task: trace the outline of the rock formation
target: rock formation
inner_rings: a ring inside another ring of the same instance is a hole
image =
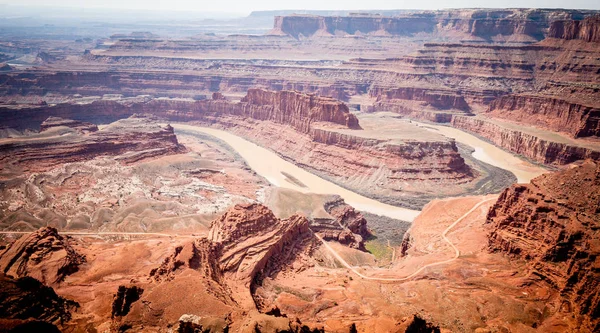
[[[514,185],[504,191],[487,215],[487,222],[490,226],[489,245],[490,251],[503,253],[511,257],[526,260],[533,275],[560,293],[561,309],[568,313],[574,313],[582,329],[588,331],[598,331],[600,327],[600,274],[598,269],[600,262],[599,230],[600,198],[600,164],[587,161],[580,165],[533,179],[530,184],[520,184]]]
[[[114,297],[114,300],[112,306],[112,317],[120,317],[124,316],[129,313],[132,304],[138,300],[143,293],[143,289],[139,287],[135,286],[128,287],[124,286],[119,286],[118,290]]]
[[[237,205],[212,223],[208,238],[214,243],[219,243],[222,247],[222,254],[219,259],[221,270],[228,279],[243,281],[249,284],[267,265],[269,261],[277,254],[290,251],[310,233],[308,220],[303,216],[295,215],[285,220],[278,220],[267,207],[259,204],[249,204],[247,205]]]
[[[582,20],[563,20],[553,21],[550,26],[548,33],[548,37],[568,40],[572,40],[576,39],[588,42],[600,42],[600,15],[588,17]]]
[[[315,218],[311,221],[310,228],[324,239],[337,241],[350,247],[358,249],[365,250],[364,245],[364,241],[370,234],[367,225],[367,221],[362,214],[349,205],[345,204],[344,200],[338,197],[325,203],[324,208],[334,219]]]
[[[156,281],[167,281],[172,280],[179,271],[185,268],[192,269],[202,273],[202,275],[219,284],[223,282],[223,274],[218,262],[221,255],[221,245],[212,243],[210,240],[203,238],[190,243],[185,244],[176,248],[174,254],[166,258],[160,266],[150,272],[150,277]]]
[[[600,108],[573,103],[556,97],[547,96],[523,95],[506,95],[495,100],[490,104],[488,112],[490,116],[506,119],[524,124],[537,126],[557,132],[564,132],[574,137],[600,136]]]
[[[98,127],[95,124],[68,119],[62,119],[64,118],[49,116],[40,126],[40,133],[56,127],[66,127],[74,129],[81,134],[85,134],[98,131]]]
[[[50,324],[63,324],[71,319],[71,312],[79,305],[76,303],[58,296],[52,288],[44,285],[34,278],[30,277],[23,277],[15,279],[4,274],[0,274],[0,305],[0,327],[7,327],[44,328],[51,328],[51,325],[45,325],[39,322],[40,321]]]
[[[88,160],[97,156],[129,154],[122,156],[122,162],[131,163],[149,157],[174,153],[182,150],[173,131],[170,126],[162,127],[145,118],[135,118],[123,119],[108,126],[99,131],[95,131],[95,126],[75,121],[62,120],[55,118],[51,118],[42,124],[43,133],[30,136],[27,140],[12,138],[0,140],[0,161],[7,167],[9,166],[32,170],[45,170],[60,164]]]
[[[600,150],[594,147],[582,146],[573,143],[559,142],[545,138],[519,130],[502,126],[489,120],[474,117],[458,116],[452,117],[452,125],[457,128],[474,133],[490,141],[498,146],[544,164],[557,164],[561,165],[584,159],[600,160]]]
[[[248,204],[244,205],[236,205],[220,217],[212,222],[208,238],[203,238],[176,248],[174,254],[166,258],[160,266],[150,272],[150,277],[157,282],[171,282],[188,269],[197,272],[207,281],[206,290],[226,302],[232,302],[230,296],[246,307],[255,308],[250,296],[251,286],[259,276],[267,275],[281,268],[287,258],[297,250],[298,245],[311,236],[308,221],[304,216],[295,215],[285,220],[277,219],[267,207],[259,204]]]
[[[270,34],[291,36],[295,38],[316,36],[349,35],[367,34],[377,36],[411,36],[418,33],[431,34],[460,34],[487,39],[497,36],[517,36],[521,39],[528,40],[534,40],[543,38],[545,31],[550,25],[552,20],[558,17],[571,18],[582,14],[582,12],[565,10],[559,11],[536,9],[519,9],[505,10],[459,9],[456,10],[412,12],[393,17],[366,14],[345,16],[320,16],[306,15],[276,16],[274,27]]]
[[[255,119],[262,120],[271,120],[283,124],[289,125],[304,133],[308,133],[311,122],[319,122],[317,121],[336,123],[352,129],[360,129],[357,118],[349,112],[347,105],[341,102],[331,98],[320,97],[313,95],[300,94],[296,92],[286,91],[272,92],[259,89],[250,89],[242,101],[254,105],[263,107],[250,116]]]
[[[224,333],[229,332],[230,320],[227,318],[201,317],[194,315],[185,314],[180,317],[176,329],[176,333],[194,333],[199,332]]]
[[[46,284],[57,284],[63,281],[65,277],[77,271],[80,265],[85,262],[85,257],[77,252],[74,247],[74,242],[70,237],[66,237],[59,235],[56,229],[51,227],[44,227],[33,233],[24,236],[10,245],[0,253],[0,268],[4,274],[6,274],[17,277],[23,277],[28,276],[39,280]]]

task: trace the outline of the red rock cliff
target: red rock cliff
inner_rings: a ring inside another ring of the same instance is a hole
[[[574,103],[554,97],[546,96],[520,95],[507,95],[494,100],[490,105],[488,111],[492,116],[507,119],[545,128],[554,131],[567,133],[574,137],[596,136],[600,136],[600,109],[594,107],[582,105]]]
[[[395,17],[376,15],[324,16],[302,15],[276,16],[271,34],[291,36],[295,38],[303,37],[343,34],[371,34],[401,36],[408,36],[418,33],[435,33],[455,37],[456,33],[461,33],[484,38],[488,38],[499,35],[507,36],[512,35],[520,35],[539,40],[543,38],[545,31],[550,25],[553,18],[571,18],[581,13],[576,11],[537,9],[460,9],[454,10],[428,11],[407,13]]]
[[[86,261],[85,257],[77,252],[73,247],[74,241],[68,237],[64,237],[58,234],[57,229],[50,227],[45,227],[28,235],[25,235],[10,245],[2,252],[0,252],[0,267],[2,273],[17,277],[22,277],[27,276],[35,278],[46,284],[55,284],[63,281],[66,276],[77,271],[80,265]]]
[[[597,332],[600,328],[600,164],[588,161],[579,166],[575,166],[563,171],[544,175],[532,180],[530,184],[516,184],[505,190],[488,213],[487,222],[492,228],[489,238],[489,251],[504,253],[514,258],[523,259],[527,261],[533,275],[538,277],[560,292],[562,301],[560,306],[565,313],[575,314],[580,323],[582,331]]]
[[[360,128],[356,117],[349,112],[347,105],[337,100],[330,98],[290,91],[280,91],[276,92],[257,89],[249,89],[247,96],[241,100],[255,106],[263,106],[252,114],[252,118],[262,120],[272,120],[279,123],[289,124],[304,133],[308,133],[311,122],[320,121],[336,123],[347,127],[356,129]]]
[[[588,17],[583,20],[561,20],[552,22],[548,33],[548,37],[570,40],[578,39],[588,42],[600,42],[600,15],[595,15],[597,16]]]
[[[452,125],[457,128],[476,134],[490,141],[500,147],[534,160],[546,164],[567,164],[579,160],[587,159],[600,160],[600,149],[593,149],[559,142],[551,141],[520,131],[507,128],[486,120],[473,117],[463,116],[454,116],[452,119]]]

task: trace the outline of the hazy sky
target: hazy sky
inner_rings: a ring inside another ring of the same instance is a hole
[[[600,0],[499,0],[495,1],[485,0],[421,0],[417,1],[369,0],[337,0],[333,1],[321,0],[300,0],[292,1],[270,0],[166,0],[0,0],[0,4],[62,6],[68,7],[105,8],[164,10],[202,11],[209,12],[221,11],[233,13],[248,13],[254,10],[294,9],[323,9],[327,10],[336,9],[344,10],[369,9],[433,9],[467,7],[467,8],[480,7],[486,8],[493,7],[520,7],[600,9]]]

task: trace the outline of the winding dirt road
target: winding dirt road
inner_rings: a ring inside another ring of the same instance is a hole
[[[495,196],[494,198],[484,199],[475,205],[463,215],[456,220],[442,232],[442,238],[454,249],[455,253],[454,257],[450,259],[428,264],[423,266],[414,272],[407,276],[396,278],[386,278],[367,276],[357,271],[355,267],[349,264],[325,241],[319,236],[315,234],[315,235],[335,258],[344,266],[349,269],[358,276],[364,279],[377,281],[398,282],[407,281],[420,273],[424,270],[430,267],[449,263],[457,259],[460,255],[460,251],[446,236],[450,230],[481,206],[486,203],[493,200],[498,200]]]

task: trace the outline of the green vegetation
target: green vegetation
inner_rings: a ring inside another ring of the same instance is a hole
[[[370,237],[365,243],[365,247],[377,260],[381,264],[388,264],[391,262],[393,254],[393,249],[387,246],[387,241],[380,239],[376,237]]]

